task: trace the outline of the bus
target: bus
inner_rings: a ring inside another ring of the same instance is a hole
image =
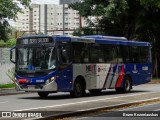
[[[117,93],[121,93],[130,92],[133,86],[142,84],[150,82],[152,77],[151,43],[147,42],[130,41],[123,37],[106,36],[98,35],[83,36],[79,37],[59,36],[37,35],[27,36],[17,38],[16,46],[10,49],[10,58],[11,62],[15,63],[15,87],[17,91],[32,91],[37,92],[39,96],[43,98],[47,97],[49,93],[62,92],[70,92],[71,97],[80,97],[84,95],[87,89],[91,94],[99,94],[102,90],[111,89],[115,89]],[[15,55],[15,59],[12,59],[13,51]]]

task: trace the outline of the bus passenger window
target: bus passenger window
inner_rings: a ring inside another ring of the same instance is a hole
[[[70,63],[71,59],[69,58],[71,57],[70,54],[70,48],[66,46],[59,46],[58,53],[59,51],[59,62],[62,64],[66,64]]]
[[[117,55],[118,57],[117,52],[116,46],[107,44],[105,45],[103,45],[103,49],[105,61],[107,63],[117,63]]]
[[[76,63],[88,63],[89,61],[89,51],[88,44],[86,43],[78,43],[74,42],[76,43],[72,43],[73,47],[73,62]]]
[[[92,44],[91,47],[91,53],[90,51],[91,55],[90,53],[91,61],[93,63],[104,63],[104,55],[103,50],[99,44]]]
[[[149,59],[149,47],[143,47],[145,46],[141,47],[140,47],[141,61],[141,63],[149,63],[150,62]]]
[[[139,50],[140,47],[135,46],[133,47],[132,48],[132,59],[133,63],[140,63],[140,48]]]

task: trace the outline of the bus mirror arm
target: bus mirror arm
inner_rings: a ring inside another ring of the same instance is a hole
[[[13,46],[10,50],[10,61],[15,64],[15,61],[12,60],[13,50],[14,49],[17,47]]]

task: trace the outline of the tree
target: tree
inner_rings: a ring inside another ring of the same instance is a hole
[[[2,38],[5,42],[7,39],[7,33],[11,32],[10,30],[10,26],[8,22],[8,19],[15,19],[17,17],[17,13],[20,12],[22,12],[20,6],[18,6],[18,4],[14,2],[12,1],[14,0],[0,0],[0,41]],[[24,7],[29,7],[30,3],[31,0],[19,0]]]

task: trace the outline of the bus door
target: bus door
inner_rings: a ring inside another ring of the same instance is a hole
[[[56,83],[57,81],[58,87],[58,91],[70,91],[72,88],[73,72],[73,68],[71,62],[71,47],[69,43],[65,42],[64,43],[58,44],[57,55],[57,65],[58,69]]]

